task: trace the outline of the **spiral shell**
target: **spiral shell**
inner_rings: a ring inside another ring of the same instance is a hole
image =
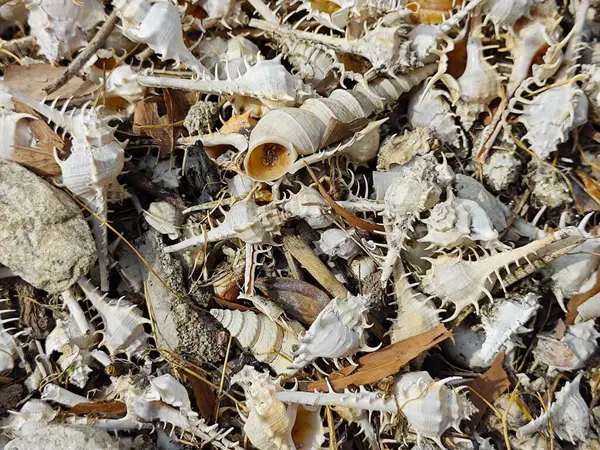
[[[301,325],[295,322],[288,323],[296,332],[292,331],[270,320],[266,315],[258,314],[248,311],[243,312],[235,310],[211,309],[210,313],[225,327],[236,340],[239,346],[253,354],[259,361],[267,363],[279,374],[285,372],[289,365],[295,349],[301,345],[296,333],[302,330]]]

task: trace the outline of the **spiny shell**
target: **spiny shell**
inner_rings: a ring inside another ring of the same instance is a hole
[[[182,214],[176,207],[169,203],[164,201],[151,203],[147,211],[144,211],[144,216],[149,225],[160,233],[163,234],[168,235],[170,239],[176,239],[181,235],[180,228],[183,218]]]
[[[395,165],[403,165],[411,161],[415,155],[421,155],[430,152],[429,133],[426,128],[418,127],[413,130],[405,130],[403,134],[386,137],[381,145],[377,158],[377,170],[384,171],[390,170]]]
[[[169,374],[165,374],[158,377],[150,378],[150,386],[145,396],[146,399],[153,401],[159,400],[184,411],[192,411],[191,404],[187,391],[185,388],[176,378]]]
[[[173,59],[178,64],[182,62],[199,75],[210,77],[208,72],[184,44],[180,15],[177,7],[168,0],[159,0],[152,3],[147,0],[135,0],[131,2],[126,0],[113,0],[113,4],[123,22],[123,34],[135,42],[146,44],[164,60]]]
[[[16,311],[4,309],[0,311],[0,373],[4,373],[12,371],[15,365],[17,356],[23,355],[23,352],[20,347],[22,345],[15,339],[21,335],[26,334],[26,330],[25,330],[12,334],[15,328],[7,328],[8,324],[18,321],[19,317],[8,318],[1,317],[5,313],[13,313]]]
[[[179,243],[165,248],[166,253],[178,251],[194,246],[236,237],[249,244],[271,243],[273,234],[278,233],[280,228],[289,217],[272,205],[260,207],[248,198],[233,205],[225,217],[224,221],[219,226],[199,235],[185,240]]]
[[[529,143],[531,149],[541,159],[546,159],[557,149],[557,145],[566,141],[572,129],[583,125],[587,122],[589,101],[581,89],[573,81],[549,89],[537,95],[531,100],[527,100],[522,97],[514,97],[513,102],[519,101],[525,105],[521,112],[513,106],[509,108],[511,112],[522,113],[517,120],[526,126],[527,132],[523,139]]]
[[[327,358],[340,358],[350,356],[359,351],[371,351],[376,350],[367,346],[365,330],[368,326],[367,322],[368,310],[371,301],[369,297],[361,295],[356,296],[349,294],[346,298],[336,297],[321,311],[302,339],[300,347],[294,353],[294,359],[287,372],[294,373],[320,357]]]
[[[319,240],[314,243],[319,252],[333,258],[340,258],[347,261],[350,261],[362,251],[355,241],[357,238],[352,236],[348,231],[336,228],[332,228],[322,232]]]
[[[559,231],[519,248],[487,256],[475,261],[465,261],[460,256],[456,257],[445,255],[431,260],[432,268],[428,270],[421,283],[421,288],[427,293],[441,299],[444,305],[449,302],[454,303],[455,311],[449,320],[454,319],[467,305],[472,305],[478,308],[478,302],[487,295],[493,302],[491,291],[499,280],[503,288],[511,284],[573,248],[581,242],[583,238],[580,232],[574,226]],[[518,267],[523,259],[526,263],[525,267],[514,269],[517,275],[512,274],[510,266],[516,264]],[[509,271],[506,275],[499,274],[502,269]]]
[[[358,392],[351,392],[347,390],[343,393],[336,393],[332,391],[325,393],[313,392],[285,391],[276,393],[273,397],[284,402],[312,405],[324,405],[363,409],[395,413],[402,413],[407,420],[409,429],[417,434],[418,440],[424,438],[433,439],[442,449],[441,436],[448,428],[452,427],[458,430],[461,421],[470,417],[477,410],[461,391],[461,388],[455,389],[447,388],[446,383],[461,379],[457,377],[436,381],[426,372],[411,372],[397,377],[395,385],[393,398],[386,398],[383,392],[368,392],[362,386]]]
[[[88,279],[82,278],[78,282],[83,291],[103,320],[104,327],[100,332],[103,337],[101,344],[107,347],[113,357],[119,353],[126,353],[129,357],[140,356],[148,347],[147,341],[150,336],[144,331],[144,325],[151,324],[149,320],[143,317],[142,311],[136,306],[125,300],[106,299],[106,296],[102,296]]]
[[[302,218],[311,228],[316,229],[325,228],[329,226],[333,223],[331,216],[331,207],[318,191],[314,188],[302,185],[298,193],[292,195],[289,200],[285,201],[280,208],[295,218]]]
[[[455,197],[450,188],[447,189],[447,200],[434,206],[428,218],[421,221],[427,225],[428,234],[418,241],[427,242],[442,248],[449,248],[462,245],[471,241],[481,241],[485,242],[497,240],[498,235],[485,211],[474,201]]]
[[[38,120],[35,116],[23,113],[18,113],[0,108],[0,158],[5,159],[14,160],[13,156],[17,147],[32,147],[35,140],[28,126],[28,120],[23,119]]]
[[[594,320],[587,321],[568,326],[563,337],[559,340],[543,334],[538,335],[538,341],[533,351],[535,361],[548,365],[548,371],[553,372],[557,370],[565,371],[583,368],[585,363],[596,350],[598,346],[597,340],[600,335],[595,328]]]
[[[2,421],[2,429],[11,436],[22,437],[32,433],[37,430],[43,428],[55,418],[59,414],[53,408],[43,401],[35,399],[31,399],[24,404],[19,411],[9,411],[10,416]]]
[[[391,303],[396,306],[397,315],[395,319],[392,319],[392,324],[388,332],[392,344],[426,332],[434,328],[440,324],[439,311],[432,302],[427,299],[423,294],[414,290],[412,285],[408,281],[402,261],[399,258],[394,267],[394,286],[395,300]]]
[[[79,3],[75,3],[69,0],[35,0],[27,5],[30,10],[28,21],[32,35],[36,37],[37,44],[40,48],[40,53],[46,57],[51,63],[55,63],[64,58],[70,58],[74,52],[88,43],[86,33],[93,29],[96,24],[103,21],[106,17],[102,3],[96,0],[85,0]]]
[[[541,416],[524,426],[517,431],[517,437],[522,437],[534,433],[539,430],[549,428],[551,420],[551,428],[558,438],[568,440],[574,444],[578,441],[587,441],[589,438],[590,428],[589,409],[586,402],[581,396],[579,389],[583,374],[581,371],[572,382],[567,382],[563,388],[557,393],[555,402],[550,406],[548,411],[544,412]]]
[[[529,16],[530,10],[544,0],[487,0],[484,4],[484,13],[486,13],[485,22],[491,21],[494,25],[496,34],[499,37],[501,29],[507,30],[514,34],[513,27],[519,18],[525,16]]]
[[[248,311],[243,312],[235,310],[211,309],[210,313],[225,327],[236,340],[239,346],[253,354],[260,361],[269,364],[276,373],[282,373],[289,367],[294,350],[301,345],[297,335],[303,328],[295,322],[289,322],[290,327],[294,328],[295,332],[271,321],[265,314],[258,314]]]

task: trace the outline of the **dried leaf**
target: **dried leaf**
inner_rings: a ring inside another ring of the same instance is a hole
[[[256,124],[257,120],[251,117],[250,118],[251,111],[247,111],[246,113],[239,115],[234,114],[218,131],[223,134],[227,134],[238,133],[243,130],[249,130],[253,128]]]
[[[427,332],[396,343],[380,350],[361,357],[358,361],[359,367],[355,372],[349,375],[336,378],[332,375],[329,380],[334,389],[343,389],[351,385],[362,385],[376,382],[388,376],[395,374],[405,365],[420,354],[452,336],[452,333],[441,324]],[[309,384],[309,390],[325,391],[329,388],[324,380]]]
[[[184,92],[167,89],[163,89],[163,99],[166,107],[168,123],[173,124],[181,122],[185,119],[187,109]],[[171,128],[171,152],[174,147],[177,139],[182,130],[182,126],[175,126]]]
[[[187,377],[192,387],[195,403],[202,417],[207,420],[211,419],[215,407],[216,397],[211,387],[195,377]]]
[[[152,96],[140,101],[135,105],[134,114],[134,121],[133,132],[151,137],[155,140],[160,152],[160,157],[167,157],[171,152],[174,145],[174,128],[169,118],[166,114],[161,114],[164,104],[162,98],[157,96]]]
[[[104,414],[117,415],[124,416],[127,412],[127,408],[124,402],[106,402],[86,403],[82,403],[78,404],[71,408],[70,412],[76,415],[95,414]]]
[[[327,294],[320,289],[307,282],[290,278],[279,277],[281,278],[263,278],[255,281],[255,286],[266,295],[265,296],[282,307],[288,316],[301,322],[308,325],[312,324],[318,315],[329,302],[330,298]]]
[[[485,398],[489,403],[493,404],[502,394],[508,390],[510,383],[507,375],[502,366],[505,356],[503,351],[496,358],[489,369],[478,377],[469,383],[470,388],[479,394],[471,395],[471,400],[478,411],[471,417],[470,422],[473,428],[475,428],[484,415],[488,407],[487,405],[479,396]]]
[[[102,86],[100,84],[96,84],[90,80],[84,80],[76,77],[71,79],[66,85],[49,95],[42,89],[48,84],[54,81],[60,77],[64,71],[64,67],[56,67],[49,64],[34,64],[26,66],[21,66],[13,65],[8,67],[4,73],[3,83],[9,88],[19,91],[36,100],[41,100],[45,98],[51,100],[58,98],[80,97],[93,93]]]
[[[586,173],[582,171],[574,171],[583,183],[583,188],[585,192],[594,202],[591,208],[587,203],[583,206],[579,208],[581,213],[583,213],[594,210],[598,210],[600,206],[600,191],[599,187],[598,182],[591,177]],[[580,199],[579,203],[582,203]]]
[[[54,149],[56,149],[59,155],[64,154],[64,150],[65,144],[58,134],[54,132],[44,119],[32,109],[23,103],[13,100],[14,106],[16,112],[30,114],[41,119],[39,120],[30,120],[28,126],[37,142],[36,148],[17,148],[13,156],[13,160],[25,166],[41,176],[61,176],[61,170],[54,157]]]
[[[577,308],[583,304],[592,297],[600,292],[600,268],[596,275],[596,281],[593,287],[589,291],[579,294],[573,296],[568,303],[567,307],[566,322],[569,325],[574,324],[576,318],[578,314]]]

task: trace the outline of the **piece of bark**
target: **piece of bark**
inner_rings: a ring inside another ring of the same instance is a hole
[[[318,283],[334,297],[339,297],[344,298],[348,295],[348,291],[345,287],[333,274],[329,269],[319,258],[305,241],[300,237],[293,234],[284,234],[283,241],[284,246],[292,255],[317,281]]]
[[[483,397],[492,405],[502,394],[508,390],[510,383],[507,375],[502,366],[505,355],[502,351],[496,358],[489,369],[478,377],[469,383],[469,387]],[[472,402],[478,411],[471,416],[470,423],[473,429],[475,429],[484,415],[488,407],[486,403],[475,393],[470,396]]]
[[[115,401],[117,402],[106,402],[84,403],[80,403],[71,408],[69,412],[76,415],[95,414],[126,416],[127,408],[124,402]]]
[[[329,380],[332,387],[339,390],[352,385],[357,386],[376,382],[388,376],[395,374],[405,365],[420,354],[452,336],[452,333],[441,324],[427,332],[396,343],[380,350],[364,356],[358,359],[359,368],[351,374],[337,378],[332,375]],[[309,390],[327,391],[328,386],[325,380],[309,384]]]
[[[207,420],[210,420],[213,414],[216,400],[216,397],[211,387],[202,381],[192,376],[188,377],[188,379],[192,387],[195,403],[202,417]]]

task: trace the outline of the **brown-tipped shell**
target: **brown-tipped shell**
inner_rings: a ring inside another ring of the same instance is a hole
[[[419,0],[410,3],[407,8],[415,12],[409,16],[415,22],[425,24],[439,24],[449,17],[450,17],[454,8],[463,4],[462,0]]]

